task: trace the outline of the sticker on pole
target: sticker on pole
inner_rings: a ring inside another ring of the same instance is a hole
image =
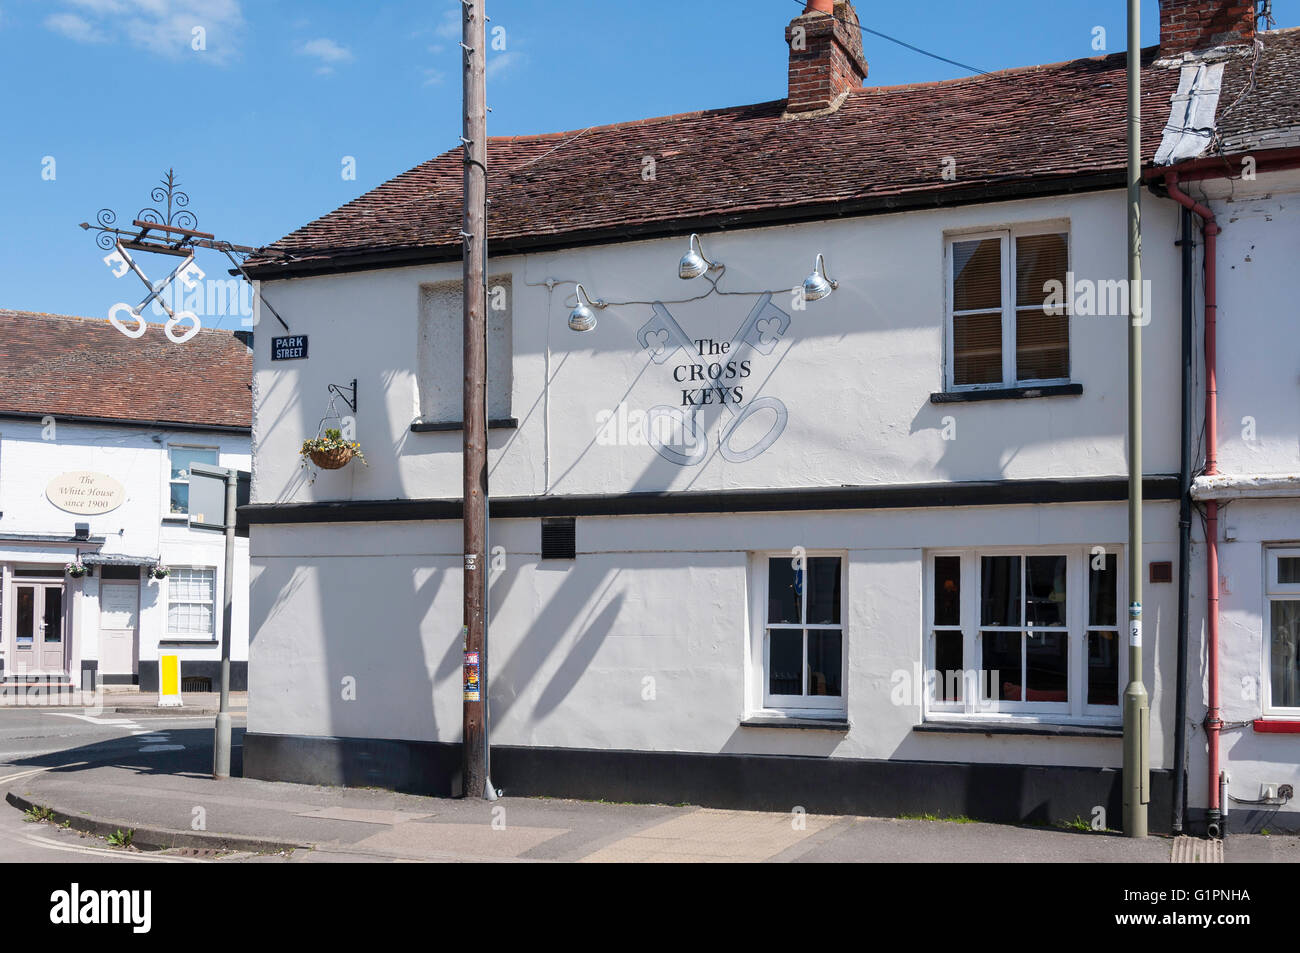
[[[159,655],[159,686],[158,707],[183,707],[183,701],[180,692],[180,676],[179,655]]]
[[[1141,618],[1142,610],[1142,605],[1138,602],[1134,602],[1129,604],[1130,626],[1130,634],[1129,643],[1130,647],[1139,648],[1142,646],[1142,622]]]
[[[480,673],[479,652],[466,652],[464,668],[464,702],[477,702],[481,701],[480,686]]]

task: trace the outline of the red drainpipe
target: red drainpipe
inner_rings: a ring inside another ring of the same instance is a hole
[[[1163,180],[1170,197],[1199,216],[1204,221],[1205,249],[1205,352],[1207,386],[1206,399],[1206,475],[1217,475],[1217,365],[1216,342],[1217,306],[1217,237],[1221,230],[1212,211],[1180,190],[1177,182],[1219,178],[1231,179],[1242,171],[1242,157],[1210,157],[1182,163],[1177,169],[1150,169],[1144,175],[1150,180]],[[1220,596],[1218,562],[1218,500],[1207,500],[1207,656],[1209,699],[1205,724],[1208,741],[1208,794],[1210,834],[1214,837],[1222,834],[1222,806],[1220,802],[1220,739],[1222,730],[1219,675],[1219,616]],[[1259,168],[1275,171],[1300,168],[1300,148],[1269,150],[1256,156]]]
[[[1205,724],[1208,740],[1208,820],[1211,837],[1222,834],[1222,806],[1220,802],[1220,735],[1222,730],[1219,675],[1219,611],[1220,599],[1218,557],[1218,501],[1207,500],[1207,626],[1208,710]],[[1217,475],[1217,364],[1216,341],[1217,311],[1217,237],[1220,231],[1213,212],[1206,206],[1195,201],[1178,188],[1179,172],[1170,169],[1164,180],[1169,196],[1203,219],[1205,272],[1205,345],[1206,385],[1205,423],[1206,435],[1206,475]]]

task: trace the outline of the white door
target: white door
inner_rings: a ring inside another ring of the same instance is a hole
[[[135,675],[137,671],[137,658],[139,583],[104,582],[100,585],[100,621],[99,625],[100,671],[102,675]]]
[[[60,582],[31,582],[16,579],[13,589],[15,601],[15,633],[13,675],[66,675],[66,648],[64,614],[64,585]]]

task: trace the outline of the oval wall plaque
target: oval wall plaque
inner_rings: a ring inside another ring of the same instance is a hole
[[[86,471],[62,473],[47,485],[46,492],[47,499],[56,507],[66,512],[78,515],[95,515],[107,513],[121,506],[125,500],[125,487],[110,475]]]

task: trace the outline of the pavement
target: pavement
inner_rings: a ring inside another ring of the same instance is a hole
[[[496,802],[429,798],[368,789],[340,789],[233,778],[222,782],[191,774],[149,774],[127,765],[94,765],[41,771],[5,783],[10,802],[20,808],[36,803],[58,812],[55,819],[97,823],[101,830],[133,829],[137,846],[208,848],[232,852],[231,860],[309,862],[461,861],[508,862],[991,862],[1169,863],[1175,842],[1162,836],[1134,842],[1117,834],[965,822],[799,815],[718,810],[687,806],[615,804],[553,799],[503,798]],[[1228,839],[1226,860],[1300,861],[1300,838],[1241,836]]]
[[[149,715],[202,714],[216,714],[219,710],[219,693],[191,693],[182,695],[182,706],[159,707],[157,694],[133,692],[129,693],[117,693],[105,692],[102,703],[105,710],[118,714]],[[231,692],[228,699],[228,711],[246,713],[248,705],[247,693]]]
[[[685,806],[636,805],[506,797],[496,802],[428,798],[367,789],[338,789],[234,778],[224,781],[185,775],[142,775],[136,767],[94,765],[44,771],[5,783],[11,802],[49,806],[60,818],[93,819],[109,828],[134,829],[136,844],[204,844],[238,853],[231,859],[303,862],[359,861],[688,862],[909,861],[913,862],[1020,861],[1169,862],[1170,842],[1162,837],[1137,842],[1113,835],[981,824],[727,811]],[[203,831],[194,831],[195,818],[202,818]]]
[[[0,810],[0,860],[60,858],[56,851],[69,852],[69,859],[187,862],[325,863],[338,862],[898,862],[1002,862],[1127,863],[1300,861],[1300,837],[1231,835],[1221,851],[1204,848],[1210,842],[1158,837],[1134,841],[1113,833],[943,820],[824,816],[719,810],[690,806],[640,805],[506,797],[496,802],[431,798],[371,789],[341,789],[242,779],[242,714],[236,716],[231,780],[211,779],[211,718],[174,714],[142,717],[103,713],[43,711],[0,713]],[[117,830],[133,832],[135,850],[111,848],[101,838]],[[51,810],[53,822],[23,823],[23,812],[34,805]]]
[[[98,710],[120,714],[158,715],[177,714],[216,714],[219,710],[219,693],[187,693],[182,695],[182,706],[160,706],[158,693],[143,693],[133,688],[103,687],[97,694],[92,692],[48,690],[38,685],[28,686],[6,686],[0,693],[0,710],[9,708],[24,709],[54,708],[72,710]],[[228,700],[228,710],[232,712],[246,712],[248,705],[247,692],[230,692]]]

